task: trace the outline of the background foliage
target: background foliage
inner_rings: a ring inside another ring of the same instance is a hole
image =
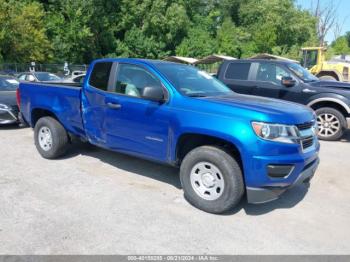
[[[170,55],[201,57],[215,53],[233,56],[238,58],[251,56],[256,53],[267,52],[296,59],[302,46],[317,45],[316,18],[310,12],[299,9],[292,0],[130,0],[0,0],[0,61],[11,62],[52,62],[89,63],[92,59],[109,56],[160,58]],[[339,37],[331,46],[332,54],[349,52],[350,32],[346,36]]]

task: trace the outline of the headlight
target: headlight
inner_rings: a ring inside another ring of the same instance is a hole
[[[9,107],[8,106],[4,104],[0,104],[0,109],[8,109]]]
[[[277,142],[288,143],[299,143],[300,139],[299,131],[297,127],[295,126],[290,125],[274,124],[258,122],[252,122],[252,126],[254,131],[256,135],[263,139]]]

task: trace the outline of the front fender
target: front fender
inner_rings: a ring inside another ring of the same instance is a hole
[[[307,106],[311,107],[316,104],[320,102],[333,102],[338,104],[341,106],[350,114],[350,100],[345,97],[341,95],[332,93],[320,93],[322,94],[317,94],[313,96],[308,99]]]

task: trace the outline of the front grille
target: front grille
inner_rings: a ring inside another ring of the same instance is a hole
[[[297,126],[300,131],[305,130],[312,128],[313,124],[313,122],[308,122],[306,123],[305,123],[297,125]]]
[[[304,150],[312,146],[314,142],[314,138],[312,136],[307,138],[302,139],[302,142],[301,140],[303,150]]]
[[[300,145],[301,143],[302,149],[303,151],[310,147],[314,145],[315,137],[315,132],[313,128],[314,124],[314,122],[307,122],[302,124],[296,125],[299,131],[301,138]]]

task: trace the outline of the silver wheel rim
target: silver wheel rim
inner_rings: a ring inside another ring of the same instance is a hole
[[[215,200],[219,198],[223,193],[225,184],[223,175],[222,174],[218,167],[211,163],[207,162],[199,162],[192,168],[190,176],[191,185],[197,195],[206,200]]]
[[[318,129],[318,135],[322,137],[330,137],[336,134],[340,130],[341,126],[340,121],[335,115],[328,113],[324,113],[319,115],[318,115],[317,119]]]
[[[52,147],[52,136],[51,132],[49,128],[45,126],[44,126],[40,128],[38,135],[38,139],[40,147],[45,151],[49,151]]]

